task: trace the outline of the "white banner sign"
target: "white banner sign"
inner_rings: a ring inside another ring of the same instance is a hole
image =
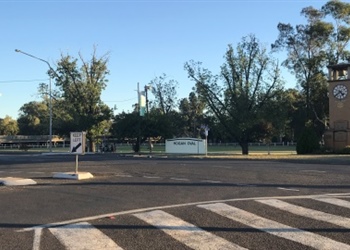
[[[173,139],[167,139],[166,142],[166,153],[172,153],[191,154],[206,154],[206,146],[205,148],[206,141],[201,139],[193,138],[177,138]]]

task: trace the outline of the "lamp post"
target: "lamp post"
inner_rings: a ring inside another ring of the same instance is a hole
[[[49,151],[52,152],[52,105],[51,80],[51,76],[49,76]],[[48,61],[45,60],[37,57],[28,53],[22,51],[18,49],[15,49],[15,52],[18,52],[33,58],[41,61],[47,64],[50,70],[50,71],[54,71]]]

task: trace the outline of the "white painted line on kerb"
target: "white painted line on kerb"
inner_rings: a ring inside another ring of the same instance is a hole
[[[265,232],[276,236],[297,242],[302,244],[308,246],[318,249],[327,250],[349,250],[350,246],[346,244],[332,240],[323,236],[312,233],[285,225],[278,222],[261,217],[254,214],[223,203],[218,203],[214,204],[202,205],[197,206],[203,208],[218,214],[230,219]]]
[[[314,200],[315,200],[327,203],[338,206],[348,208],[350,208],[350,203],[349,201],[333,198],[314,198]]]
[[[171,180],[182,181],[189,181],[189,179],[183,178],[170,178]]]
[[[346,197],[350,195],[350,193],[333,193],[331,194],[307,195],[280,196],[258,197],[240,198],[226,199],[218,200],[204,201],[185,203],[168,205],[162,206],[148,207],[136,209],[122,211],[109,213],[105,214],[101,214],[93,216],[84,217],[68,220],[35,226],[21,229],[17,230],[17,232],[25,232],[34,230],[40,228],[47,228],[60,226],[75,223],[90,221],[104,218],[114,216],[128,215],[132,214],[161,209],[178,208],[191,206],[195,206],[205,204],[209,204],[223,202],[248,201],[252,201],[270,199],[282,199],[286,200],[291,199],[309,199],[327,197]]]
[[[150,212],[134,214],[133,215],[149,224],[158,228],[165,232],[167,234],[191,248],[196,249],[204,250],[208,249],[246,249],[208,232],[176,217],[165,212],[160,210],[156,210]]]
[[[271,206],[275,208],[295,214],[301,216],[317,220],[322,221],[336,225],[347,228],[350,228],[350,218],[343,217],[315,210],[291,204],[280,200],[275,199],[272,199],[268,200],[258,200],[257,202]]]
[[[286,188],[278,187],[277,189],[288,191],[298,192],[301,190],[296,189]]]
[[[117,245],[114,241],[97,229],[88,223],[86,222],[84,223],[72,224],[61,227],[53,228],[49,229],[54,236],[66,247],[66,250],[81,250],[88,249],[119,250],[123,249]]]

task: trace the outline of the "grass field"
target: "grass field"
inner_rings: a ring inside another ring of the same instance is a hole
[[[249,153],[252,154],[296,154],[295,146],[270,146],[263,145],[259,146],[249,146]],[[215,145],[216,146],[208,145],[208,153],[213,155],[218,154],[228,154],[241,155],[241,147],[237,145],[238,146],[232,145],[219,145],[221,146]],[[21,150],[16,147],[12,148],[0,148],[0,153],[13,152],[11,153],[20,152],[32,152],[34,153],[47,152],[50,150],[47,148],[31,148],[26,151]],[[121,153],[125,154],[129,153],[133,153],[132,146],[123,144],[125,145],[117,145],[116,149],[116,153]],[[155,145],[151,153],[160,154],[165,154],[165,145]],[[53,152],[68,152],[70,147],[61,148],[63,147],[53,147]],[[149,153],[148,145],[141,145],[141,153]]]
[[[260,160],[279,161],[301,163],[324,164],[331,164],[329,165],[339,164],[345,167],[350,167],[350,154],[339,155],[334,154],[316,155],[297,155],[296,152],[295,146],[265,146],[267,145],[253,146],[249,146],[249,155],[242,155],[240,146],[230,145],[223,145],[221,146],[208,146],[208,155],[178,155],[174,154],[170,157],[189,157],[205,159],[213,159],[217,158],[224,159],[253,160]],[[49,148],[32,148],[27,151],[23,151],[16,148],[8,148],[6,149],[0,148],[0,154],[28,154],[49,153]],[[118,145],[115,154],[118,155],[136,155],[132,150],[131,145]],[[157,157],[170,156],[170,154],[166,155],[165,150],[165,146],[159,145],[155,145],[152,152],[152,157]],[[70,149],[67,147],[64,148],[60,147],[54,147],[52,151],[55,153],[68,153]],[[147,145],[142,145],[140,155],[151,155],[148,149]]]

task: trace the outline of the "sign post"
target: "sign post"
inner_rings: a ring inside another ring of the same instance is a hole
[[[207,125],[201,125],[201,128],[205,130],[204,131],[206,139],[206,144],[205,148],[206,152],[206,157],[208,153],[208,133],[210,129],[209,128]]]
[[[78,155],[81,154],[85,154],[85,149],[86,133],[84,132],[71,132],[70,135],[70,151],[71,153],[76,155],[75,173],[78,173]]]
[[[71,154],[75,154],[75,172],[57,173],[52,177],[56,178],[73,179],[79,180],[93,178],[92,174],[88,172],[80,172],[78,171],[79,163],[78,159],[79,155],[81,155],[85,154],[85,152],[86,132],[71,132],[70,135],[70,152]]]

